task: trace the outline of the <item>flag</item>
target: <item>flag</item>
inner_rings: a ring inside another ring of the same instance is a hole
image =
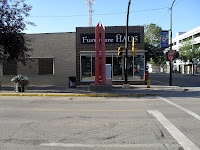
[[[161,47],[165,48],[169,47],[169,35],[168,31],[161,31]]]

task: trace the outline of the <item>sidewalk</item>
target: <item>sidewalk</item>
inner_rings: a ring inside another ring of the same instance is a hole
[[[177,86],[157,85],[151,85],[151,88],[147,88],[147,85],[130,85],[130,89],[123,89],[121,85],[113,85],[112,90],[113,91],[101,91],[95,92],[89,91],[89,85],[85,85],[83,86],[77,86],[76,88],[72,88],[55,86],[29,86],[27,90],[27,92],[18,93],[14,92],[14,87],[8,86],[2,86],[0,92],[0,96],[75,96],[102,97],[120,97],[127,96],[131,97],[149,96],[174,94],[177,93],[182,92],[185,90],[182,88]]]

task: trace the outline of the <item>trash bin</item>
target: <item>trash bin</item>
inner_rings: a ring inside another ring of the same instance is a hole
[[[72,76],[70,76],[69,79],[69,88],[75,88],[76,86],[76,77]]]

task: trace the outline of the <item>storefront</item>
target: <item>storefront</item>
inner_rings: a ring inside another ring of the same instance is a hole
[[[76,27],[76,33],[72,32],[66,33],[57,33],[35,34],[30,34],[26,35],[31,41],[30,45],[33,50],[30,54],[30,57],[27,66],[24,66],[19,63],[15,64],[9,64],[5,62],[0,67],[0,82],[5,85],[11,84],[10,80],[18,74],[28,75],[31,85],[47,85],[68,86],[68,77],[72,76],[76,76],[77,85],[88,84],[94,83],[95,77],[95,27]],[[113,84],[123,84],[125,79],[124,74],[125,50],[123,50],[123,54],[118,57],[118,46],[125,46],[125,38],[126,26],[113,26],[111,27],[106,27],[105,43],[106,53],[106,63],[109,67],[111,79]],[[127,66],[128,70],[128,84],[144,84],[145,70],[145,66],[144,33],[144,26],[129,26],[128,45],[128,62]],[[136,41],[136,55],[132,57],[132,38],[135,37]]]
[[[76,30],[76,68],[77,84],[89,84],[95,81],[95,27],[77,27]],[[145,61],[144,38],[144,26],[129,26],[128,43],[128,62],[127,66],[128,70],[128,84],[144,84],[145,79]],[[123,84],[125,79],[124,74],[125,50],[123,50],[122,56],[118,56],[118,50],[117,50],[119,46],[125,46],[125,38],[126,26],[114,26],[112,27],[106,27],[105,31],[106,55],[106,64],[111,67],[110,72],[113,85],[114,84]],[[136,47],[136,53],[134,57],[131,50],[132,46],[132,39],[134,36],[136,43],[135,49]]]

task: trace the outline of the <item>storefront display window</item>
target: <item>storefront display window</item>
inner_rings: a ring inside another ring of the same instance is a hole
[[[82,80],[91,80],[91,56],[81,56],[81,74]]]
[[[129,56],[128,59],[127,67],[128,71],[128,81],[143,81],[144,79],[144,69],[145,71],[144,64],[144,55],[138,55],[134,56]],[[114,81],[124,81],[124,63],[125,59],[124,56],[120,57],[117,57],[116,55],[106,56],[106,64],[111,64],[112,69],[112,73],[111,73],[113,82]],[[81,81],[94,81],[95,79],[95,57],[92,55],[88,55],[86,56],[81,56]]]
[[[95,58],[96,57],[92,56],[92,81],[96,80],[95,79]]]
[[[133,57],[128,57],[127,70],[128,68],[128,80],[133,80]]]
[[[145,68],[143,67],[145,67],[144,62],[144,55],[136,55],[134,58],[134,80],[138,81],[139,80],[144,80],[144,72]]]
[[[122,57],[113,57],[113,75],[112,80],[123,80],[122,71],[123,64],[122,61],[123,61]]]

